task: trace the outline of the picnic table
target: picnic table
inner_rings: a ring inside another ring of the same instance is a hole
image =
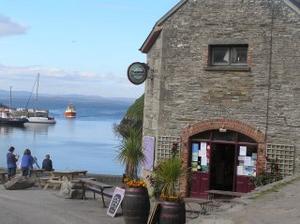
[[[70,180],[74,180],[72,179],[82,176],[86,176],[87,171],[85,170],[81,170],[83,171],[52,171],[50,175],[55,178],[59,178],[57,179],[62,180],[63,177],[67,177],[69,181]]]
[[[5,171],[0,171],[0,176],[2,185],[4,182],[5,184],[6,179],[6,175],[9,174]]]
[[[54,189],[59,188],[63,182],[63,178],[67,178],[70,181],[74,180],[73,179],[86,176],[87,171],[86,170],[82,170],[82,171],[51,171],[49,177],[44,178],[46,182],[44,189],[46,189],[50,186],[53,186]]]
[[[39,177],[42,176],[45,171],[44,169],[32,169],[31,171],[30,169],[31,176],[35,177]]]
[[[93,192],[94,194],[94,200],[95,198],[95,193],[97,193],[101,195],[101,197],[104,209],[106,207],[104,199],[104,196],[111,197],[112,197],[113,191],[107,192],[105,192],[105,189],[112,189],[115,187],[111,185],[110,185],[100,182],[93,180],[89,178],[78,178],[79,181],[82,185],[83,192],[82,199],[84,199],[87,197],[85,196],[86,190],[89,190]]]

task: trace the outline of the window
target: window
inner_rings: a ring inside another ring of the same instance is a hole
[[[210,64],[214,66],[214,65],[219,66],[217,65],[226,66],[235,66],[235,65],[239,66],[243,66],[247,65],[247,59],[248,45],[212,45],[214,46],[210,46],[210,51],[211,59]]]

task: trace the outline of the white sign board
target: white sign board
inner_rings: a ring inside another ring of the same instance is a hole
[[[245,146],[240,146],[240,150],[239,155],[242,156],[246,156],[247,154],[247,147]]]
[[[111,200],[107,211],[107,215],[114,217],[116,215],[118,208],[119,208],[124,197],[125,191],[126,190],[118,187],[116,187]]]

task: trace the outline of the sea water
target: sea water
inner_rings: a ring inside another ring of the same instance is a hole
[[[101,109],[101,107],[89,109],[86,105],[83,109],[77,107],[78,117],[74,119],[67,119],[63,117],[64,108],[55,108],[54,113],[57,123],[53,125],[26,123],[23,128],[14,127],[0,126],[0,167],[6,167],[6,154],[9,146],[15,146],[15,153],[20,155],[20,159],[25,148],[29,148],[33,156],[37,157],[40,166],[46,154],[50,154],[53,164],[55,170],[61,170],[65,171],[72,170],[86,170],[90,173],[121,175],[123,172],[123,167],[116,158],[118,149],[120,144],[120,139],[113,133],[113,125],[119,123],[127,108],[123,106],[116,108],[112,111]]]

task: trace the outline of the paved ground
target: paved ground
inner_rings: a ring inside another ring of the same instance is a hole
[[[46,191],[38,189],[34,189],[11,191],[6,190],[0,185],[0,223],[3,224],[123,224],[123,218],[121,217],[112,218],[106,215],[106,209],[102,208],[102,203],[98,200],[78,200],[64,199],[57,196],[57,191]]]
[[[291,183],[275,185],[266,189],[259,194],[250,196],[244,199],[238,200],[233,204],[223,204],[223,209],[219,209],[220,211],[213,212],[208,216],[202,216],[187,223],[190,224],[283,224],[300,224],[300,179],[298,178]]]
[[[0,186],[0,224],[97,224],[124,224],[123,216],[112,218],[106,215],[106,211],[99,200],[78,200],[64,199],[57,196],[58,191],[46,191],[36,188],[25,190],[9,191]],[[300,178],[290,183],[272,186],[265,189],[260,193],[258,197],[253,198],[254,194],[249,198],[240,199],[230,203],[223,203],[212,211],[209,211],[210,215],[201,215],[200,217],[188,221],[189,224],[283,224],[300,224]]]

